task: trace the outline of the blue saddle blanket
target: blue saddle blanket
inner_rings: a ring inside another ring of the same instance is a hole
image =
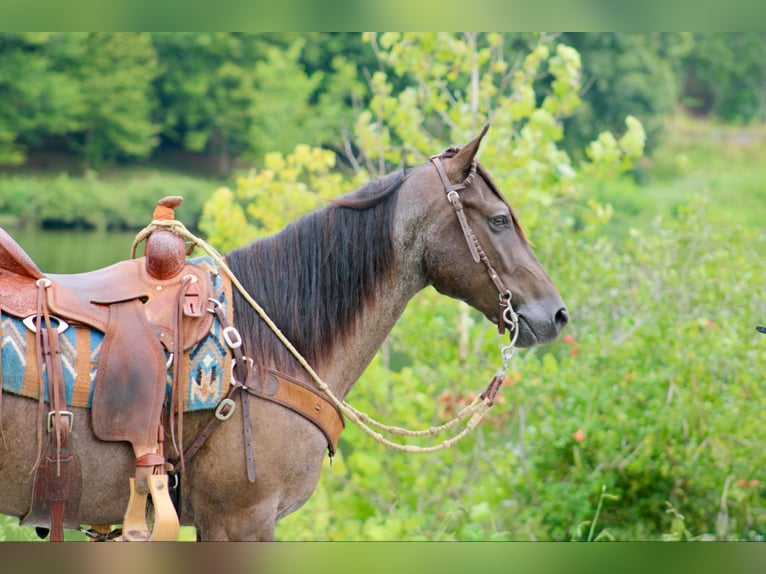
[[[188,379],[185,383],[185,411],[191,411],[215,408],[225,394],[230,374],[231,359],[223,337],[223,327],[215,316],[209,334],[183,354],[188,363]],[[67,403],[69,406],[90,408],[104,333],[94,329],[70,326],[59,335]],[[35,355],[35,336],[23,323],[21,319],[2,313],[0,317],[0,325],[2,332],[2,387],[5,391],[35,399],[39,398],[39,383]],[[232,299],[230,282],[223,277],[211,257],[200,257],[188,260],[210,272],[213,286],[213,295],[225,308],[227,317],[231,320],[232,312],[230,307]],[[169,394],[172,379],[172,366],[167,372],[167,389]],[[47,385],[43,385],[44,399],[48,400]]]

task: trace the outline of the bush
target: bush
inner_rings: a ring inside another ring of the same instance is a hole
[[[116,177],[103,178],[92,172],[83,177],[72,177],[65,173],[52,177],[9,175],[0,176],[0,215],[4,221],[13,224],[29,224],[55,228],[107,229],[117,230],[140,229],[149,223],[156,201],[165,195],[183,195],[184,201],[176,216],[190,227],[195,227],[201,215],[203,203],[216,187],[212,181],[156,171],[129,170],[120,172]]]

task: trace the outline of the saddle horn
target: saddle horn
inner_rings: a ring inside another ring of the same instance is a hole
[[[146,258],[146,270],[151,277],[161,280],[173,278],[183,269],[186,257],[186,246],[184,238],[166,229],[157,229],[152,232],[146,240],[145,254]],[[152,218],[156,221],[167,221],[175,219],[174,211],[182,202],[182,196],[167,196],[159,200],[154,210]]]

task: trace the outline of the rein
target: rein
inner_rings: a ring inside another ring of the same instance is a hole
[[[469,434],[484,418],[488,410],[493,406],[495,397],[506,376],[506,371],[514,354],[514,345],[519,333],[518,318],[510,303],[512,295],[510,290],[506,288],[481,247],[464,214],[458,191],[469,186],[477,168],[474,161],[469,177],[460,184],[451,184],[439,159],[456,148],[450,148],[438,156],[431,158],[444,185],[448,200],[454,208],[467,242],[475,261],[484,263],[491,279],[499,292],[500,312],[498,323],[499,334],[503,334],[507,324],[514,333],[510,344],[501,349],[502,366],[495,374],[487,388],[475,397],[471,403],[459,411],[453,419],[444,424],[420,430],[411,430],[383,424],[338,398],[268,315],[247,291],[228,266],[223,256],[213,247],[189,231],[182,222],[175,220],[155,220],[137,234],[132,247],[133,254],[138,244],[157,228],[168,229],[184,237],[211,257],[245,299],[310,376],[319,390],[323,392],[342,414],[352,421],[374,440],[396,450],[413,453],[426,453],[450,448]],[[375,429],[397,436],[410,437],[434,436],[458,425],[461,421],[465,421],[465,427],[457,434],[435,445],[422,446],[393,442]]]

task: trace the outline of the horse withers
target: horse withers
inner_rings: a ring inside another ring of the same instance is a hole
[[[475,157],[487,128],[462,148],[451,148],[420,166],[396,172],[367,185],[294,222],[275,235],[231,251],[225,261],[241,283],[337,397],[344,398],[367,367],[411,298],[429,284],[445,295],[465,301],[514,337],[516,346],[524,347],[547,343],[555,339],[568,320],[568,311],[555,287],[529,246],[514,212]],[[245,403],[239,394],[235,416],[220,423],[183,467],[181,485],[180,524],[194,525],[201,540],[273,540],[275,523],[307,502],[317,485],[329,439],[317,423],[287,405],[256,395]],[[128,480],[135,470],[135,456],[128,443],[101,441],[95,436],[88,409],[72,406],[71,443],[80,460],[83,493],[76,516],[81,524],[117,524],[122,521],[129,498]],[[2,414],[5,445],[0,444],[0,512],[21,517],[29,511],[32,495],[38,401],[3,391]],[[312,387],[306,370],[237,290],[225,304],[233,307],[233,323],[240,333],[248,364],[245,383],[249,389],[269,389],[277,372],[281,380],[295,380]],[[190,445],[213,417],[211,409],[186,411],[180,441]],[[256,463],[252,482],[248,476],[248,458]],[[242,425],[242,410],[247,410],[249,425]],[[174,451],[168,436],[165,452]]]

